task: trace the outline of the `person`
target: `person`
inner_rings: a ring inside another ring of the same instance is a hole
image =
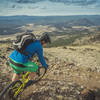
[[[46,63],[45,59],[43,55],[43,46],[44,46],[51,42],[49,35],[46,33],[47,34],[43,34],[40,39],[41,40],[36,40],[28,45],[25,50],[27,51],[28,55],[25,55],[21,53],[16,50],[15,50],[11,53],[9,57],[10,61],[10,65],[13,69],[14,71],[12,79],[12,81],[15,81],[19,79],[19,74],[24,71],[31,72],[30,76],[29,77],[31,81],[34,75],[34,71],[35,73],[38,69],[38,65],[33,62],[32,62],[29,60],[32,56],[33,58],[33,55],[37,54],[38,57],[40,62],[44,68],[45,67],[47,70],[48,66]]]

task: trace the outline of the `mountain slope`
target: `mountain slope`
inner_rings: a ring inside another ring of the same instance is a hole
[[[49,63],[49,67],[47,72],[44,78],[39,82],[27,88],[23,93],[20,100],[78,100],[78,98],[80,97],[83,90],[92,90],[96,97],[98,96],[98,99],[95,100],[100,100],[100,91],[99,93],[100,85],[100,70],[99,66],[100,62],[99,63],[100,55],[100,45],[98,46],[89,45],[87,46],[66,46],[66,48],[61,47],[51,48],[44,48],[44,54],[49,60],[48,65]],[[13,71],[9,65],[8,61],[8,57],[9,55],[13,50],[13,49],[10,43],[3,44],[1,42],[0,53],[0,93],[4,87],[11,81],[12,73]],[[83,99],[79,99],[80,100],[85,100]],[[91,99],[91,94],[90,97]]]

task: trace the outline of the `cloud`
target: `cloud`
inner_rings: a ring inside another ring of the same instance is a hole
[[[43,0],[16,0],[17,3],[34,3],[42,1],[45,1]]]
[[[12,5],[12,8],[16,8],[16,5]]]
[[[1,4],[1,0],[0,1],[0,16],[7,15],[32,15],[39,16],[37,15],[41,16],[44,15],[42,16],[49,15],[78,15],[82,14],[80,15],[91,14],[100,14],[100,1],[98,0],[13,0],[13,3],[12,0],[6,0],[2,1],[2,2]],[[41,1],[43,2],[40,2]]]
[[[98,0],[14,0],[18,3],[35,3],[44,1],[48,1],[60,3],[73,4],[83,5],[87,5],[96,4],[94,3],[98,2]]]

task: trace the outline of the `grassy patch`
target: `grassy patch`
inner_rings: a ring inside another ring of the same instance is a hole
[[[77,39],[82,39],[80,38],[84,36],[84,34],[78,34],[76,35],[77,34],[69,36],[69,39],[68,37],[64,38],[58,38],[58,39],[54,41],[50,44],[47,46],[45,47],[56,47],[60,46],[73,45],[73,42]]]

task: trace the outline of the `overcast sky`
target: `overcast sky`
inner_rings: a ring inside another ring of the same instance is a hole
[[[66,15],[100,15],[100,0],[99,0],[53,0],[58,2],[52,2],[49,0],[0,0],[0,16],[7,16],[22,15],[39,16],[50,16],[48,15],[52,16],[59,15],[61,16]],[[85,1],[87,2],[85,3],[84,1]],[[26,1],[28,2],[25,2]],[[33,2],[34,1],[36,2]],[[39,1],[41,2],[38,2]]]

